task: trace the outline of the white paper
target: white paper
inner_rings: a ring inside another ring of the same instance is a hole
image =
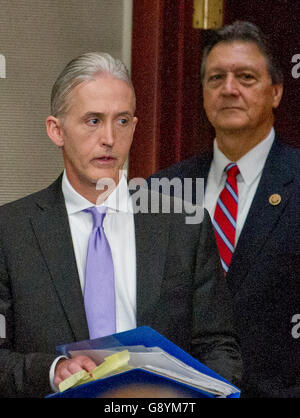
[[[220,396],[224,395],[227,396],[238,391],[235,387],[225,382],[219,380],[200,372],[167,353],[159,347],[129,346],[120,346],[116,347],[105,349],[71,351],[70,354],[73,358],[74,355],[86,355],[93,359],[97,365],[103,362],[106,357],[120,351],[127,350],[129,351],[130,355],[129,365],[135,368],[141,368],[170,378]]]

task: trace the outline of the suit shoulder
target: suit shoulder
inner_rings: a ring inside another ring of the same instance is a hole
[[[171,179],[175,177],[183,178],[185,177],[189,177],[193,178],[201,176],[202,166],[207,164],[211,162],[211,158],[210,154],[206,154],[202,156],[197,155],[170,166],[166,168],[155,173],[148,178],[148,180],[152,178],[167,178]]]
[[[282,138],[277,138],[276,142],[278,147],[279,147],[280,153],[281,153],[289,159],[295,160],[298,161],[300,160],[300,149],[292,146],[286,143],[287,142],[281,139]]]
[[[6,214],[23,210],[27,207],[32,205],[32,202],[36,199],[33,197],[37,196],[41,192],[36,192],[18,199],[2,205],[0,207],[0,217],[1,215]]]
[[[278,154],[279,158],[278,159],[278,164],[282,165],[287,172],[296,175],[299,179],[300,171],[300,149],[291,146],[282,141],[283,140],[278,139],[276,142],[277,150],[279,151]]]
[[[147,212],[154,216],[153,221],[157,217],[157,221],[172,225],[174,227],[182,230],[186,229],[190,231],[200,229],[205,225],[210,222],[210,217],[207,210],[206,210],[202,201],[197,204],[195,204],[188,200],[186,200],[181,196],[174,196],[171,192],[163,193],[152,188],[151,190],[145,189],[144,191],[148,197],[147,200]]]
[[[32,214],[37,202],[44,202],[46,203],[49,198],[57,188],[58,183],[59,179],[54,182],[54,183],[47,187],[39,191],[33,193],[11,202],[5,204],[0,207],[0,219],[7,219],[11,217],[22,216]]]

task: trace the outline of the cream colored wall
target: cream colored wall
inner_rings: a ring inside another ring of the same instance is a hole
[[[63,167],[60,150],[55,147],[47,136],[45,130],[45,119],[50,112],[49,99],[52,85],[58,74],[69,60],[81,53],[95,50],[108,52],[124,61],[130,70],[132,0],[0,0],[0,55],[5,57],[0,74],[0,204],[11,201],[46,187],[59,175]],[[1,79],[1,74],[7,76]]]

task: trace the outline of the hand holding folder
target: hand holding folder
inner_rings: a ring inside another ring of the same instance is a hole
[[[128,350],[124,350],[113,354],[103,359],[101,357],[100,363],[93,371],[89,372],[82,370],[74,374],[59,384],[60,393],[72,387],[74,387],[100,379],[114,374],[123,372],[129,370],[128,363],[130,357]],[[89,351],[85,355],[89,356]]]
[[[157,385],[167,390],[167,393],[181,394],[182,397],[239,397],[240,393],[239,389],[232,385],[207,367],[182,350],[170,341],[149,327],[140,327],[129,331],[98,339],[69,344],[58,347],[58,352],[67,356],[88,355],[98,366],[90,374],[81,372],[72,376],[60,385],[61,392],[48,397],[101,397],[110,392],[122,393],[132,385],[138,388],[150,386],[154,389]]]

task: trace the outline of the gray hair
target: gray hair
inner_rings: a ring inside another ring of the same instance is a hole
[[[66,113],[69,102],[69,96],[73,89],[81,83],[87,80],[92,80],[96,74],[109,74],[116,78],[124,81],[131,87],[134,94],[134,108],[135,106],[135,97],[134,88],[127,69],[125,65],[119,60],[114,58],[107,53],[95,52],[90,52],[83,54],[69,62],[57,78],[53,86],[51,94],[51,114],[56,117],[62,117]]]
[[[271,43],[265,34],[255,25],[249,22],[243,21],[237,21],[232,24],[212,32],[212,36],[204,49],[201,66],[201,80],[204,81],[206,66],[206,61],[209,54],[215,45],[221,42],[225,42],[229,43],[235,41],[252,42],[256,44],[261,53],[265,58],[267,63],[267,67],[271,80],[272,84],[281,84],[283,81],[283,74],[279,64],[272,52]]]

